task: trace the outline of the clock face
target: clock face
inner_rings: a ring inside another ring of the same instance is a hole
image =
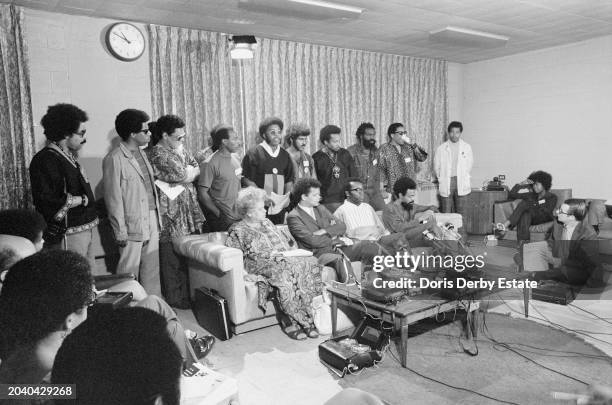
[[[141,31],[135,26],[129,23],[120,22],[112,25],[108,30],[106,34],[106,43],[110,53],[117,58],[123,61],[132,61],[137,59],[143,54],[145,46],[145,40]]]

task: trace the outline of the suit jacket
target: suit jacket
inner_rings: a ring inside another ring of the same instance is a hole
[[[104,200],[108,211],[108,217],[116,239],[120,240],[143,241],[147,238],[153,225],[149,223],[149,207],[146,187],[144,182],[145,176],[149,176],[156,203],[155,208],[158,212],[158,225],[161,230],[161,223],[159,219],[159,201],[157,191],[154,183],[153,170],[145,153],[141,151],[148,173],[143,173],[137,160],[123,142],[107,154],[103,161]]]
[[[288,226],[291,233],[297,242],[299,247],[308,250],[312,250],[316,256],[331,250],[332,238],[343,235],[346,231],[346,225],[337,219],[322,205],[314,207],[316,221],[298,205],[288,214],[287,219]],[[324,228],[327,233],[323,235],[314,235],[313,233]]]
[[[600,265],[600,260],[598,250],[598,246],[597,235],[592,226],[585,222],[580,222],[573,231],[570,241],[562,241],[563,226],[555,221],[552,233],[552,238],[548,241],[552,246],[553,256],[563,258],[562,266],[577,269],[583,271],[587,271],[592,274]]]

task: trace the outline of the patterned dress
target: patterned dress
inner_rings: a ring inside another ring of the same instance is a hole
[[[172,201],[164,192],[159,192],[160,205],[159,209],[162,220],[162,229],[160,236],[160,242],[169,242],[172,238],[191,234],[200,231],[205,219],[198,202],[195,188],[193,184],[180,184],[181,180],[185,177],[188,166],[198,167],[197,161],[187,152],[176,150],[157,144],[146,151],[154,172],[155,178],[171,184],[182,185],[186,189]]]
[[[271,221],[266,219],[255,227],[241,221],[233,224],[228,231],[227,246],[237,248],[243,251],[246,272],[250,274],[246,277],[257,282],[259,290],[259,306],[265,310],[267,298],[271,288],[277,289],[280,303],[282,310],[301,326],[307,328],[313,325],[312,299],[322,293],[321,267],[315,257],[285,257],[273,253],[289,250],[288,237],[279,231]]]

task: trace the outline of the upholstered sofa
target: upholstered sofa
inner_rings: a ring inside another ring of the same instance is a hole
[[[244,279],[246,272],[244,266],[242,251],[224,245],[227,235],[226,231],[199,235],[189,235],[174,242],[174,250],[187,259],[191,297],[193,298],[197,288],[204,287],[215,290],[228,301],[229,316],[234,334],[238,334],[272,325],[277,324],[275,308],[269,300],[265,312],[258,307],[258,290],[255,283]],[[279,230],[290,237],[287,225],[279,225]],[[354,262],[353,268],[359,278],[360,272],[360,263]],[[324,279],[329,279],[329,275],[324,275]]]

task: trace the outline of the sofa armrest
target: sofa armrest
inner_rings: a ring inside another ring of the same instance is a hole
[[[203,286],[216,291],[227,300],[230,319],[234,324],[240,324],[249,320],[251,311],[248,304],[247,286],[244,280],[245,271],[242,251],[222,245],[217,242],[208,242],[207,236],[191,235],[173,241],[175,251],[188,259],[188,266],[190,289],[190,295],[193,299],[195,290]]]
[[[191,235],[173,240],[173,246],[175,251],[185,257],[210,267],[215,268],[223,272],[227,272],[234,269],[236,260],[242,262],[243,254],[239,249],[228,247],[215,242],[209,242],[208,238],[197,235]]]

